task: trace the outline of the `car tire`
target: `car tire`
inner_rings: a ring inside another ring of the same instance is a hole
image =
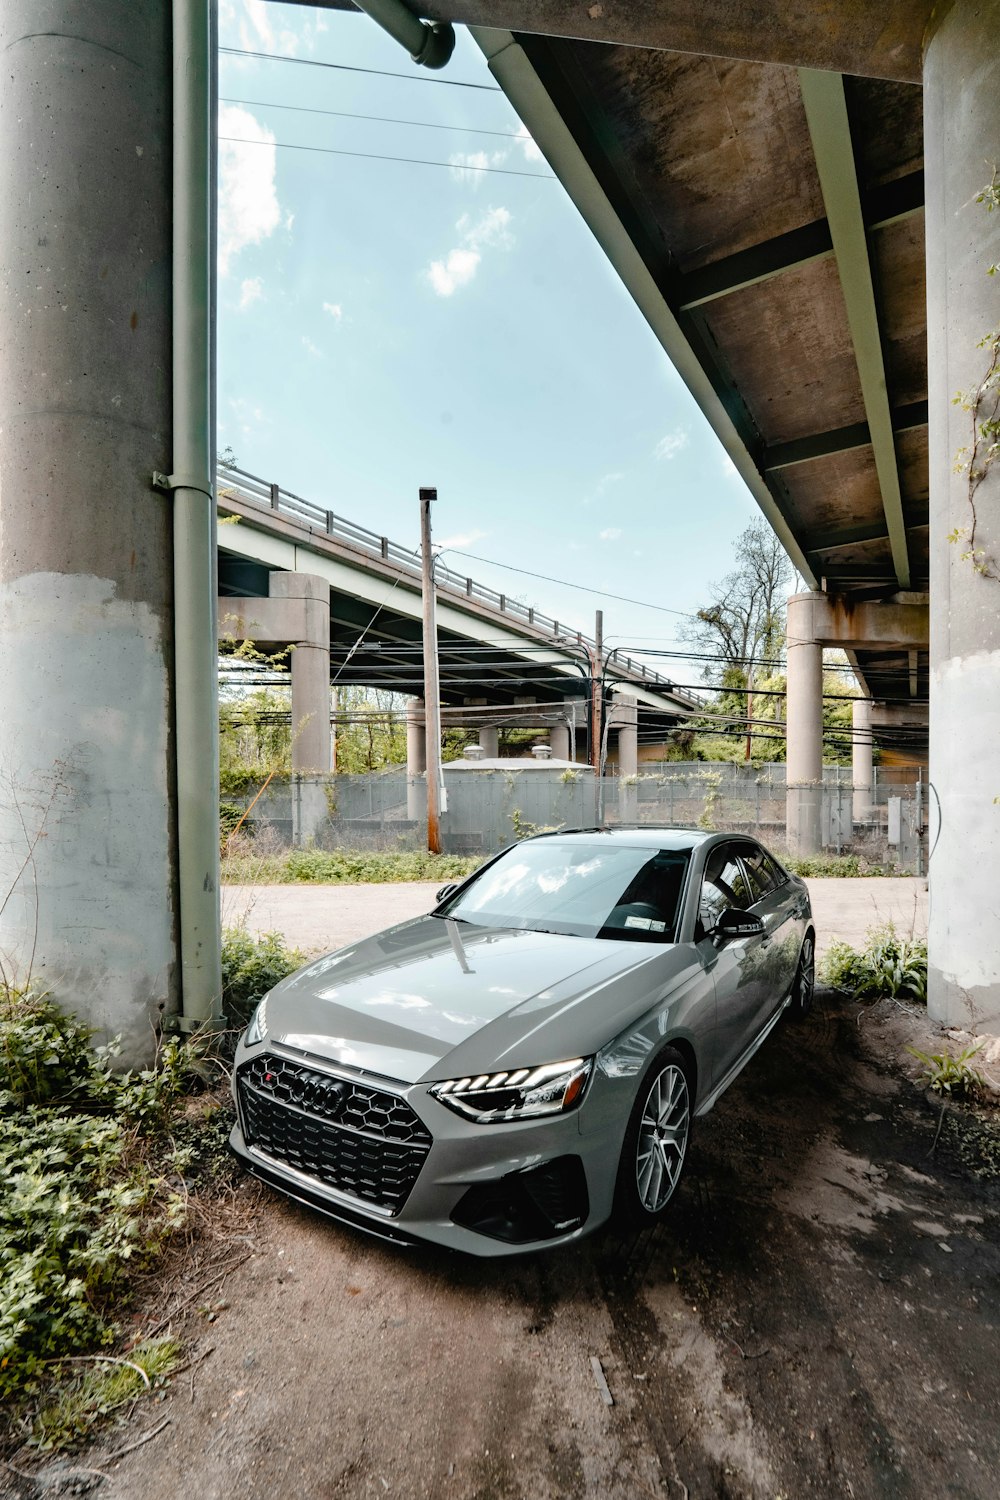
[[[809,931],[804,938],[786,1012],[789,1017],[794,1020],[806,1017],[812,1009],[815,984],[815,945],[813,933]]]
[[[620,1226],[635,1229],[651,1227],[663,1217],[673,1197],[681,1177],[690,1140],[692,1101],[688,1064],[674,1047],[664,1047],[644,1073],[626,1128],[616,1181],[614,1219]]]

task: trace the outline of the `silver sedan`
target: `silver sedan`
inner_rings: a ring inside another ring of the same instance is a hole
[[[807,888],[758,843],[746,837],[660,829],[541,835],[505,850],[459,886],[443,888],[434,911],[315,961],[275,987],[261,1003],[238,1047],[233,1076],[238,1118],[230,1144],[248,1168],[265,1181],[335,1218],[391,1240],[423,1239],[482,1256],[519,1253],[576,1239],[612,1218],[637,1228],[655,1223],[667,1209],[683,1170],[693,1118],[706,1114],[786,1012],[804,1016],[813,1000],[814,934]]]

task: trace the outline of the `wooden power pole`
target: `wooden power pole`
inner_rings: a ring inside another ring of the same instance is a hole
[[[419,489],[421,530],[424,685],[426,756],[427,827],[427,848],[432,853],[441,853],[440,830],[440,816],[442,811],[441,732],[440,693],[436,624],[436,593],[434,579],[434,561],[431,549],[430,505],[437,499],[437,488],[423,488]]]

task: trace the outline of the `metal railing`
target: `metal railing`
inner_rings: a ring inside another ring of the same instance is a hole
[[[217,499],[224,501],[227,495],[245,502],[292,518],[329,539],[341,541],[371,557],[389,563],[419,579],[422,571],[420,554],[268,481],[220,461],[217,468]],[[553,645],[560,648],[577,646],[591,658],[596,643],[582,632],[562,629],[559,621],[444,565],[438,556],[435,566],[435,578],[439,586],[451,593],[486,606],[553,637]],[[639,677],[649,687],[669,694],[685,706],[696,709],[702,706],[697,698],[675,687],[671,681],[644,664],[612,650],[607,662],[625,677]]]

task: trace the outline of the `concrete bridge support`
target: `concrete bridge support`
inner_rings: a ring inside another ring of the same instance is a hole
[[[940,826],[931,814],[930,837],[936,844],[930,865],[929,1012],[942,1022],[1000,1031],[1000,954],[996,895],[1000,880],[1000,462],[985,467],[986,439],[976,450],[975,469],[984,474],[975,493],[975,558],[966,558],[973,519],[968,472],[955,458],[969,447],[973,415],[952,402],[957,392],[976,391],[990,366],[992,348],[979,345],[1000,326],[1000,277],[987,275],[987,267],[1000,262],[1000,213],[976,201],[1000,156],[1000,46],[1000,0],[958,0],[938,11],[928,31],[924,71],[927,272],[929,349],[931,582],[932,603],[930,777],[940,803]],[[963,539],[958,546],[948,542],[957,529]]]
[[[553,759],[569,760],[574,758],[571,754],[570,730],[568,724],[557,724],[550,727],[549,742]]]
[[[821,846],[821,818],[823,762],[822,722],[822,646],[816,635],[814,611],[823,596],[810,593],[793,597],[788,603],[787,617],[786,778],[786,836],[789,852],[801,856],[817,853]]]
[[[863,698],[855,700],[852,706],[852,724],[853,732],[852,755],[853,804],[852,817],[855,825],[867,823],[871,817],[873,805],[874,777],[872,723],[872,703],[870,699]]]
[[[0,471],[3,477],[0,562],[0,949],[6,979],[32,982],[105,1033],[122,1033],[124,1061],[145,1062],[153,1054],[156,1022],[179,1007],[177,809],[175,788],[172,498],[151,488],[152,472],[172,469],[171,318],[171,7],[167,0],[129,6],[97,0],[7,0],[0,8],[0,50],[5,60],[0,127],[0,219],[4,236],[0,292]],[[210,807],[216,803],[211,766],[205,767]]]
[[[291,745],[293,841],[298,848],[316,839],[329,813],[324,785],[315,778],[331,770],[330,707],[330,585],[323,577],[295,572],[270,574],[268,599],[225,597],[218,601],[219,631],[223,639],[251,640],[255,645],[273,650],[290,647],[292,741]]]
[[[786,803],[787,842],[791,854],[810,855],[820,851],[823,765],[822,715],[822,653],[824,646],[844,648],[885,647],[903,651],[928,649],[928,609],[925,596],[906,594],[884,603],[855,602],[820,592],[807,592],[788,599],[786,631],[788,667],[786,709],[787,762]],[[867,774],[855,761],[855,767],[871,784],[870,750]]]
[[[406,710],[407,774],[407,820],[424,822],[427,816],[426,787],[426,733],[425,706],[423,698],[415,697],[408,700]]]

